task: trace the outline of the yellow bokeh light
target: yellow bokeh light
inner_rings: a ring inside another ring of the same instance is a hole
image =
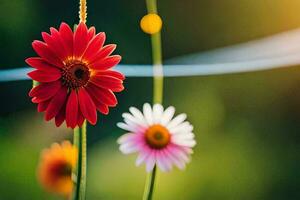
[[[154,34],[160,31],[162,27],[162,20],[159,15],[152,13],[153,14],[148,14],[143,17],[140,22],[140,26],[142,30],[146,33],[150,34]]]

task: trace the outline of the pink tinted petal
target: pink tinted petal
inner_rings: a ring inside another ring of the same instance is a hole
[[[60,79],[61,75],[60,71],[52,72],[50,73],[46,71],[38,70],[34,70],[36,71],[29,72],[27,75],[34,80],[40,82],[52,82],[57,80]]]
[[[172,167],[171,163],[168,159],[163,152],[164,151],[157,151],[156,155],[156,159],[158,167],[164,172],[170,171]]]
[[[95,85],[91,83],[86,87],[86,88],[89,93],[90,94],[103,103],[109,106],[116,106],[117,104],[117,100],[113,92],[109,90],[98,87]]]
[[[78,26],[74,34],[74,49],[73,54],[75,58],[81,58],[83,54],[87,47],[88,41],[88,33],[87,26],[83,23],[81,22]]]
[[[55,116],[55,123],[58,128],[64,121],[65,119],[65,106],[64,106],[60,109],[59,113]]]
[[[145,149],[141,151],[138,156],[136,160],[136,166],[140,166],[144,161],[145,163],[145,161],[147,158],[151,153],[152,152],[146,149]]]
[[[136,135],[137,134],[132,133],[128,133],[126,134],[125,134],[119,137],[117,141],[118,144],[120,144],[128,142],[135,139]]]
[[[179,159],[176,154],[174,154],[176,155],[172,154],[172,150],[170,150],[170,147],[167,147],[166,151],[165,149],[165,152],[172,162],[173,163],[180,169],[184,169],[185,167],[185,163],[184,161]]]
[[[172,161],[168,155],[165,150],[167,149],[163,149],[162,151],[161,149],[161,153],[164,159],[163,158],[163,162],[166,164],[167,168],[167,172],[168,171],[172,170],[173,166],[173,165]]]
[[[81,88],[78,92],[78,96],[80,109],[84,117],[93,125],[95,125],[97,120],[96,106],[95,105],[87,91],[83,88]]]
[[[78,100],[76,92],[76,90],[72,90],[68,98],[66,106],[66,123],[68,127],[75,128],[77,124],[78,112]]]
[[[50,64],[41,58],[39,57],[30,57],[32,58],[27,58],[25,61],[27,64],[34,68],[45,71],[50,72],[57,71],[57,67],[53,65]]]
[[[107,76],[102,76],[96,75],[91,77],[90,81],[96,85],[97,86],[106,89],[108,89],[114,92],[119,92],[123,90],[124,89],[123,82],[122,80],[113,77]]]
[[[36,40],[32,43],[32,46],[38,55],[48,62],[49,63],[55,66],[59,67],[63,67],[64,65],[63,63],[57,56],[49,47],[48,45],[40,41]]]
[[[146,171],[149,172],[152,170],[153,170],[154,166],[156,162],[156,158],[155,160],[156,154],[155,156],[156,152],[154,151],[151,152],[151,153],[147,158],[145,162],[146,164]]]
[[[73,33],[70,27],[65,23],[61,23],[59,30],[59,32],[61,36],[63,44],[64,47],[67,52],[67,56],[68,54],[71,58],[73,54]]]
[[[188,155],[183,148],[180,147],[175,145],[170,145],[170,147],[173,147],[169,149],[169,152],[174,155],[176,155],[177,158],[178,156],[178,158],[186,163],[187,163],[191,160],[190,159]]]
[[[50,102],[50,98],[49,100],[45,101],[39,103],[37,108],[38,112],[44,112],[47,108]]]
[[[112,55],[114,56],[110,56],[98,61],[96,61],[88,66],[91,68],[97,70],[107,70],[113,67],[118,64],[121,60],[121,56],[117,55]]]
[[[91,63],[89,64],[93,65],[93,63],[97,63],[97,62],[102,60],[107,57],[116,49],[116,45],[114,44],[110,44],[105,46],[97,52],[96,51],[94,55],[91,59]]]
[[[41,102],[49,99],[55,95],[61,87],[61,85],[60,81],[56,81],[54,82],[46,83],[42,83],[35,87],[31,89],[30,93],[29,94],[30,97],[35,97],[34,103],[39,103]]]
[[[89,43],[83,56],[82,56],[84,61],[85,59],[89,64],[92,60],[94,56],[95,57],[97,53],[104,43],[105,39],[105,34],[103,33],[98,33]]]
[[[65,103],[67,95],[67,88],[65,87],[61,87],[61,88],[57,93],[51,100],[47,108],[45,116],[45,120],[48,121],[57,115],[60,110]]]
[[[130,154],[138,151],[139,149],[138,145],[133,142],[126,142],[128,143],[121,144],[119,148],[122,153],[125,154]]]

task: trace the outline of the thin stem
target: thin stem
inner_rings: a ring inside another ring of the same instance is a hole
[[[162,57],[161,36],[160,30],[159,32],[151,35],[152,56],[153,66],[153,103],[160,103],[160,105],[163,101],[163,74]],[[143,200],[152,200],[155,182],[156,172],[156,164],[153,169],[149,174],[147,179],[145,185]],[[157,1],[155,0],[146,0],[147,9],[148,13],[156,13],[157,15]]]
[[[79,22],[81,22],[86,23],[87,15],[87,1],[85,0],[80,0],[79,11]]]
[[[154,166],[153,170],[148,174],[147,181],[145,185],[143,200],[150,200],[152,199],[154,186],[156,174],[156,166]]]
[[[74,130],[74,135],[73,142],[76,147],[78,150],[78,155],[77,164],[75,168],[74,170],[73,168],[73,175],[74,187],[75,185],[73,196],[73,200],[83,200],[85,199],[86,185],[86,170],[87,162],[86,139],[86,120],[81,127],[76,127]]]
[[[160,32],[151,35],[152,56],[153,66],[153,73],[154,77],[153,84],[153,103],[162,103],[163,101],[163,74],[162,57],[161,36],[161,32],[159,31]],[[146,0],[146,2],[148,13],[153,13],[157,14],[158,13],[157,8],[157,0]]]
[[[81,127],[76,127],[74,130],[73,142],[76,147],[77,147],[78,151],[78,156],[76,165],[72,173],[72,178],[74,183],[73,200],[85,200],[86,194],[86,179],[87,157],[87,143],[86,136],[87,138],[86,131],[86,119]],[[80,0],[79,13],[79,22],[81,22],[86,23],[87,13],[87,4],[86,0]],[[76,28],[75,26],[74,29]]]

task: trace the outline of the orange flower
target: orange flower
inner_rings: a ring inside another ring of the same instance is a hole
[[[45,149],[42,153],[40,162],[38,170],[38,178],[43,187],[50,192],[57,193],[62,195],[69,196],[72,192],[73,187],[73,183],[71,178],[72,170],[75,166],[77,161],[77,149],[68,141],[64,141],[61,145],[57,143],[52,144],[50,149]]]

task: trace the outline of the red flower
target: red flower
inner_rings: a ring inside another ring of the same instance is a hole
[[[94,125],[97,121],[97,115],[96,110],[104,114],[108,114],[109,108],[117,105],[117,100],[113,92],[119,92],[124,89],[123,85],[124,75],[111,69],[120,62],[121,58],[119,55],[110,55],[115,49],[117,45],[111,44],[103,46],[105,39],[105,33],[102,32],[95,35],[95,27],[88,28],[83,22],[79,24],[74,34],[68,24],[62,23],[59,30],[50,27],[50,34],[43,32],[42,35],[44,42],[36,40],[31,44],[39,57],[32,57],[25,60],[31,66],[36,69],[27,75],[40,84],[32,89],[28,95],[32,98],[32,102],[38,104],[38,112],[45,112],[45,121],[55,118],[56,126],[60,126],[65,120],[68,127],[74,128],[83,124],[84,118]]]

